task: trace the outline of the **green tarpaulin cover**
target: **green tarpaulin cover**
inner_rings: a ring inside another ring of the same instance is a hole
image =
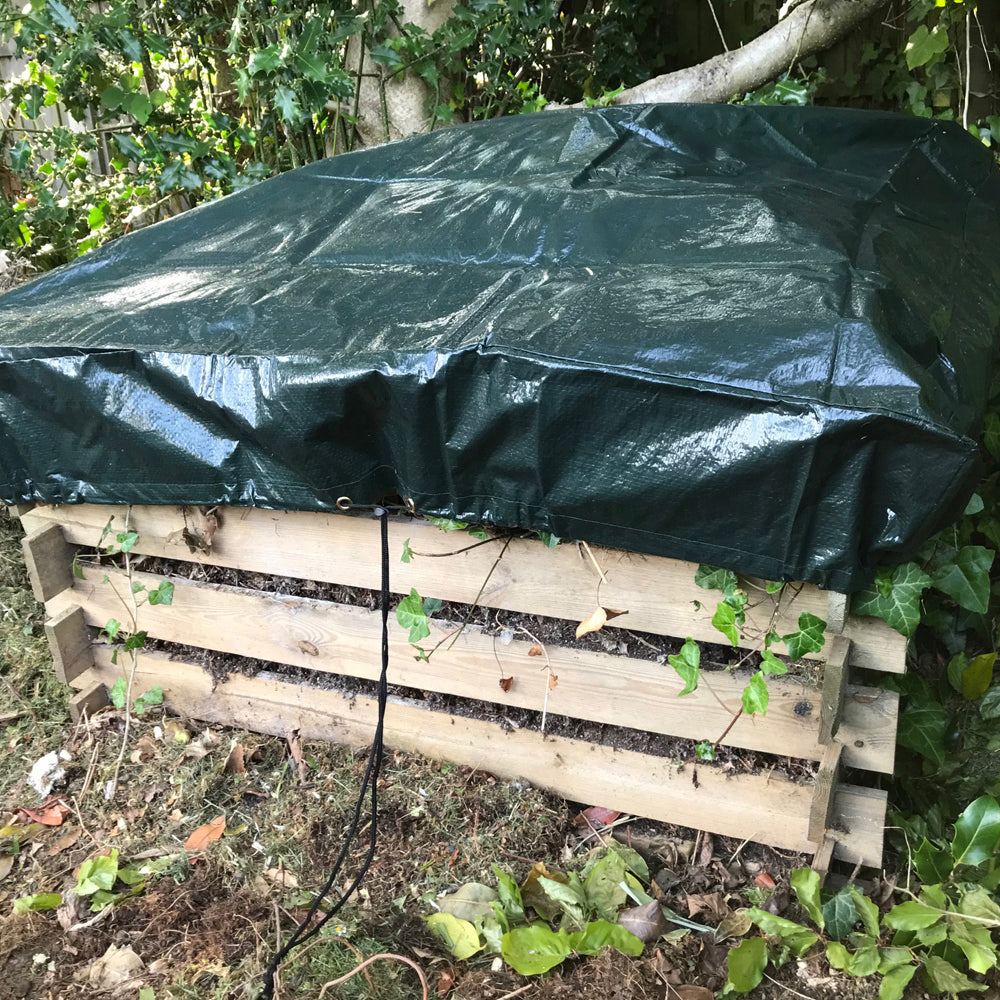
[[[5,502],[216,504],[328,511],[345,494],[360,504],[398,493],[426,513],[529,529],[848,590],[861,586],[879,563],[901,559],[963,507],[976,481],[977,444],[1000,322],[1000,182],[988,152],[954,123],[835,109],[665,105],[547,112],[453,128],[312,164],[124,238],[0,297],[0,496]]]

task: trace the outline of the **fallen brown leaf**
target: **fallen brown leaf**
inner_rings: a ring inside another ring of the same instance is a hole
[[[439,997],[444,996],[453,988],[455,980],[455,972],[453,968],[447,966],[439,975],[437,987],[437,994]]]
[[[237,741],[234,745],[224,766],[224,773],[229,774],[246,775],[244,747]]]
[[[0,880],[4,879],[10,872],[13,866],[14,856],[8,854],[6,855],[0,855]]]
[[[543,649],[541,644],[536,642],[529,648],[528,653],[529,656],[539,656],[543,655]]]
[[[189,837],[184,846],[187,850],[194,851],[204,850],[208,844],[221,838],[226,828],[226,820],[224,815],[220,815],[207,824],[196,829]]]
[[[81,835],[82,831],[78,829],[69,829],[48,848],[48,856],[54,856],[75,845]]]
[[[747,934],[753,925],[749,916],[745,910],[738,910],[728,914],[719,924],[716,929],[715,936],[716,941],[720,942],[733,937],[742,937]]]
[[[692,919],[704,918],[709,922],[717,924],[729,914],[729,909],[721,893],[715,892],[702,894],[687,894],[686,901],[688,912],[688,916]]]
[[[308,775],[308,766],[305,760],[302,744],[301,734],[296,730],[292,730],[286,737],[290,755],[296,766],[300,782],[305,782]]]
[[[550,672],[548,679],[548,687],[550,691],[556,688],[558,684],[558,676]]]
[[[563,883],[568,883],[568,876],[557,871],[549,871],[543,862],[538,862],[532,868],[520,887],[523,903],[534,908],[539,915],[546,919],[554,919],[560,911],[561,907],[550,898],[539,884],[538,879],[542,877]]]
[[[263,876],[269,881],[274,884],[284,888],[297,888],[299,883],[297,877],[291,872],[284,868],[271,868],[263,870]]]
[[[772,877],[767,872],[763,872],[755,877],[754,881],[757,886],[771,889],[775,888],[776,883]]]
[[[596,829],[606,826],[613,822],[621,815],[620,811],[598,806],[591,806],[581,811],[574,819],[574,826],[585,828],[590,826]]]
[[[69,806],[57,799],[48,799],[37,809],[22,807],[18,808],[18,813],[28,819],[46,826],[59,826],[71,810]]]
[[[598,631],[605,625],[608,619],[607,614],[604,608],[599,607],[593,612],[577,626],[575,634],[578,640],[587,634]]]
[[[514,676],[502,677],[499,680],[499,686],[505,693],[510,692],[514,683]]]
[[[618,923],[644,943],[651,943],[673,927],[665,917],[659,903],[654,900],[649,903],[624,909],[619,914]]]
[[[702,986],[690,985],[681,985],[672,988],[671,992],[668,994],[672,1000],[714,1000],[715,994],[710,990]]]

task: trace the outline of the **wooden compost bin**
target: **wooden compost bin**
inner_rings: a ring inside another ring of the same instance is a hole
[[[828,621],[827,641],[816,669],[769,679],[770,707],[766,717],[740,717],[725,742],[755,751],[821,762],[816,782],[794,782],[765,768],[758,773],[731,774],[722,768],[554,736],[433,710],[420,702],[393,698],[386,713],[386,744],[532,782],[566,798],[817,856],[814,864],[825,870],[831,857],[876,866],[881,864],[887,793],[842,779],[845,766],[858,781],[893,770],[898,706],[897,694],[849,682],[850,666],[899,673],[905,669],[905,640],[878,619],[844,617],[844,600],[807,585],[786,590],[776,628],[780,635],[795,630],[799,613],[809,610]],[[589,721],[697,740],[719,736],[739,706],[745,677],[713,671],[694,694],[678,698],[681,683],[672,668],[654,661],[548,645],[545,653],[558,682],[550,691],[545,660],[527,655],[532,641],[518,637],[505,644],[481,629],[467,629],[426,662],[416,660],[403,629],[391,622],[390,684],[536,710]],[[172,604],[141,607],[138,625],[154,639],[323,672],[376,680],[380,661],[380,616],[376,610],[175,576]],[[218,527],[206,551],[192,550],[185,538],[198,510],[139,505],[128,512],[128,527],[139,534],[132,554],[374,590],[380,587],[379,527],[371,517],[217,507]],[[73,709],[106,703],[106,690],[124,670],[94,630],[123,615],[129,580],[121,568],[88,565],[111,515],[115,532],[125,530],[127,507],[43,505],[16,509],[26,531],[24,549],[35,595],[47,606],[46,628],[58,677],[78,690]],[[468,543],[467,536],[447,533],[424,521],[400,519],[389,523],[392,591],[464,603],[579,622],[595,610],[598,578],[593,562],[576,543],[550,549],[535,539],[512,540],[498,563],[499,544],[480,546],[446,559],[418,556],[405,565],[399,558],[405,539],[420,553],[450,553]],[[378,710],[374,700],[303,684],[268,672],[216,682],[202,666],[146,649],[139,656],[134,695],[159,684],[169,707],[184,716],[281,735],[297,729],[304,736],[351,744],[369,743]],[[694,585],[695,564],[594,546],[591,552],[607,578],[600,591],[600,604],[628,611],[606,627],[719,643],[710,621],[717,596]],[[774,606],[763,594],[748,615],[748,631],[765,632]],[[139,559],[133,577],[154,589],[164,576],[144,573]],[[430,646],[455,625],[434,621]],[[514,677],[510,691],[501,690],[499,677]]]

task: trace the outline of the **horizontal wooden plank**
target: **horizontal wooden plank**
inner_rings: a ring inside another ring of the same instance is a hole
[[[629,611],[610,626],[712,642],[724,641],[710,622],[718,595],[695,586],[693,563],[592,546],[591,550],[607,581],[598,594],[599,576],[581,546],[566,543],[549,550],[536,539],[513,540],[494,570],[503,543],[490,543],[444,559],[438,557],[473,543],[467,534],[443,532],[427,521],[396,519],[388,526],[392,553],[391,586],[396,593],[408,593],[413,586],[424,596],[471,604],[490,575],[479,602],[497,609],[582,621],[599,604]],[[250,571],[372,589],[380,588],[379,532],[374,519],[353,515],[274,511],[254,508],[217,508],[219,526],[212,536],[210,552],[192,551],[184,536],[198,527],[192,508],[134,506],[129,519],[130,528],[140,535],[134,552]],[[905,639],[876,618],[848,618],[842,633],[852,641],[852,665],[897,673],[905,671]],[[91,505],[39,506],[21,517],[27,530],[55,521],[63,526],[67,538],[79,545],[96,547],[109,517],[114,516],[116,527],[124,525],[126,508]],[[830,595],[809,584],[786,586],[775,628],[782,634],[794,631],[800,614],[807,611],[826,619]],[[774,598],[759,590],[752,591],[746,630],[748,636],[764,636],[770,624]],[[406,539],[418,554],[406,565],[399,560]]]
[[[406,702],[394,701],[386,712],[385,739],[389,746],[482,769],[509,779],[524,779],[571,800],[600,804],[653,819],[811,854],[817,847],[807,833],[813,786],[796,784],[768,773],[732,776],[715,767],[679,765],[673,760],[520,730],[506,731],[497,724],[434,712]],[[295,728],[304,736],[363,746],[370,741],[377,717],[377,705],[369,699],[344,697],[341,693],[288,683],[272,677],[233,677],[213,689],[211,677],[200,667],[150,652],[140,654],[134,685],[137,695],[161,685],[168,707],[185,716],[282,736]],[[868,865],[881,865],[886,794],[844,785],[836,791],[833,816],[838,829],[838,852],[850,861],[860,857]],[[123,668],[110,663],[110,650],[98,649],[91,677],[110,686]]]
[[[702,683],[695,693],[679,698],[682,683],[671,666],[623,656],[547,645],[548,660],[527,654],[533,642],[517,638],[504,645],[495,634],[468,627],[453,644],[445,643],[426,662],[416,659],[406,633],[393,619],[390,625],[391,683],[436,692],[561,715],[696,740],[717,738],[740,706],[746,675],[702,671]],[[322,601],[312,601],[176,578],[172,604],[142,607],[138,626],[157,639],[316,670],[375,680],[380,670],[381,622],[379,612]],[[729,745],[819,761],[824,753],[819,741],[820,692],[815,683],[791,676],[770,679],[771,704],[766,718],[742,716],[726,738]],[[891,772],[898,696],[872,688],[856,688],[848,698],[845,716],[846,760],[856,767]],[[82,573],[64,599],[80,604],[89,624],[102,627],[113,617],[127,621],[128,577],[120,570],[81,563]],[[454,625],[434,620],[432,637],[422,644],[428,649],[455,631]],[[153,590],[162,578],[135,572],[134,580]],[[509,692],[501,690],[500,677],[512,679]],[[549,671],[559,679],[549,690]]]

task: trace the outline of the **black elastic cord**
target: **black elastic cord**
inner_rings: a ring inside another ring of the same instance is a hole
[[[313,902],[307,914],[286,943],[272,959],[264,973],[264,987],[259,1000],[273,1000],[274,980],[278,966],[293,948],[312,938],[339,912],[361,883],[373,860],[377,835],[377,801],[378,779],[383,757],[383,739],[384,719],[387,697],[387,677],[389,653],[388,624],[390,596],[389,583],[388,509],[380,506],[370,508],[380,521],[381,535],[381,612],[382,624],[381,669],[378,687],[378,718],[365,772],[348,833],[332,870],[323,887]],[[368,848],[361,869],[349,887],[310,931],[306,929],[339,876],[351,845],[357,835],[364,799],[370,787],[371,816]]]

